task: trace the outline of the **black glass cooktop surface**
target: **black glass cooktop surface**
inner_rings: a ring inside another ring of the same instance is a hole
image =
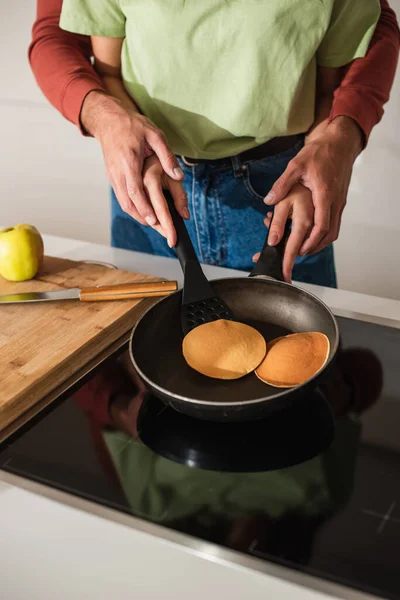
[[[132,370],[126,352],[106,361],[79,387],[67,393],[19,433],[4,443],[0,451],[0,468],[13,473],[204,540],[384,598],[400,599],[400,340],[399,329],[349,319],[339,318],[342,346],[337,364],[317,393],[296,406],[257,422],[227,424],[198,421],[177,413],[146,393]]]

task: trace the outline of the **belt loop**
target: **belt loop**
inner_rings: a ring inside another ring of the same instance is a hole
[[[231,157],[231,160],[234,174],[236,178],[239,178],[243,176],[243,171],[241,161],[239,155],[235,155]]]

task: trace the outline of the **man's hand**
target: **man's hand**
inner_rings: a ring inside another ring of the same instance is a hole
[[[186,196],[181,183],[183,173],[175,156],[167,144],[164,134],[147,118],[134,109],[123,104],[120,100],[99,92],[91,92],[86,98],[82,109],[81,120],[85,129],[97,139],[101,145],[109,181],[113,188],[123,210],[143,225],[149,225],[163,231],[171,248],[176,242],[176,236],[169,212],[165,213],[165,198],[163,202],[159,185],[154,185],[154,177],[150,177],[150,185],[144,185],[143,174],[144,159],[154,153],[163,172],[167,175],[170,183],[175,182],[175,186],[170,190],[177,201],[176,208],[183,218],[189,218]]]
[[[347,194],[354,162],[363,147],[362,133],[355,121],[347,117],[339,117],[328,125],[320,125],[307,139],[304,147],[290,163],[282,176],[278,179],[265,199],[267,205],[276,205],[284,199],[296,183],[300,183],[311,191],[315,210],[312,228],[307,238],[300,248],[300,255],[308,254],[314,254],[338,238],[341,222],[342,213],[346,204]]]
[[[300,249],[309,235],[313,226],[314,208],[310,190],[300,184],[295,184],[285,199],[280,202],[274,209],[274,213],[270,212],[265,220],[265,224],[269,229],[268,241],[269,245],[274,246],[280,242],[284,234],[286,222],[290,217],[292,220],[292,226],[290,235],[286,244],[283,263],[283,275],[286,282],[291,283],[292,270]],[[252,258],[255,263],[259,257],[259,253]]]

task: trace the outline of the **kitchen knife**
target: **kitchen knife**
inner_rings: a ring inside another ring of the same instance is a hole
[[[146,298],[167,296],[177,290],[177,281],[160,281],[158,282],[145,282],[78,288],[74,288],[54,291],[42,292],[32,292],[4,295],[0,295],[0,304],[11,304],[50,301],[70,300],[77,299],[81,301],[99,301],[122,300],[132,300]]]

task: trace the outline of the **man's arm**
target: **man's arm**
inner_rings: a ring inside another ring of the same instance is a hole
[[[103,133],[99,138],[102,145],[109,181],[115,192],[122,209],[139,222],[149,225],[165,236],[171,248],[176,244],[176,232],[162,191],[161,170],[155,187],[156,180],[152,177],[151,191],[146,189],[147,181],[152,169],[147,169],[148,163],[137,159],[142,153],[146,154],[146,149],[151,147],[157,152],[158,147],[154,125],[145,117],[139,113],[135,104],[124,87],[121,72],[121,53],[123,38],[111,38],[92,36],[92,45],[95,61],[94,65],[103,82],[108,93],[120,103],[120,108],[130,116],[129,120],[121,118],[118,123],[112,121],[110,127],[104,129],[104,124],[108,119],[107,112],[103,118]],[[182,217],[187,219],[187,198],[181,191],[181,186],[167,185],[171,192],[175,191],[175,205]],[[122,141],[134,122],[136,138],[142,140],[142,144],[133,146],[131,141],[130,152],[126,153],[126,143],[120,145],[114,141],[115,137]],[[164,152],[168,157],[168,151],[165,147]],[[162,161],[158,155],[157,162]],[[171,180],[171,184],[177,183]]]
[[[62,0],[37,0],[37,15],[32,32],[32,41],[29,48],[29,60],[39,86],[52,105],[69,120],[79,127],[83,133],[93,135],[101,145],[107,172],[113,172],[113,181],[124,182],[116,186],[117,197],[123,209],[140,222],[158,226],[158,221],[154,214],[154,209],[160,219],[165,207],[165,198],[161,204],[163,194],[159,192],[159,182],[149,175],[155,193],[148,192],[149,199],[144,206],[144,195],[136,193],[144,188],[142,173],[144,160],[155,152],[165,173],[179,185],[171,185],[170,189],[177,209],[184,218],[188,218],[187,199],[181,183],[183,175],[176,157],[170,149],[163,133],[139,112],[130,98],[126,94],[122,102],[119,96],[114,97],[92,65],[93,50],[90,38],[65,31],[59,27],[62,4]],[[176,235],[168,210],[162,231],[171,246],[176,244]],[[140,214],[134,206],[138,197],[142,198],[142,207]],[[126,183],[129,179],[130,185],[127,190]]]
[[[32,29],[32,39],[28,53],[30,64],[37,82],[42,91],[51,104],[66,118],[81,128],[80,117],[83,104],[88,94],[94,90],[105,91],[104,85],[91,64],[92,51],[90,37],[73,34],[62,30],[59,26],[60,15],[62,6],[62,0],[38,0],[36,19]]]
[[[339,116],[350,117],[358,124],[364,136],[363,141],[365,145],[373,128],[381,119],[384,113],[383,106],[388,101],[394,78],[398,61],[400,42],[400,32],[395,13],[390,7],[387,0],[381,0],[381,14],[373,36],[366,56],[355,60],[348,67],[343,70],[343,78],[340,85],[335,91],[333,104],[329,119],[330,123]]]

